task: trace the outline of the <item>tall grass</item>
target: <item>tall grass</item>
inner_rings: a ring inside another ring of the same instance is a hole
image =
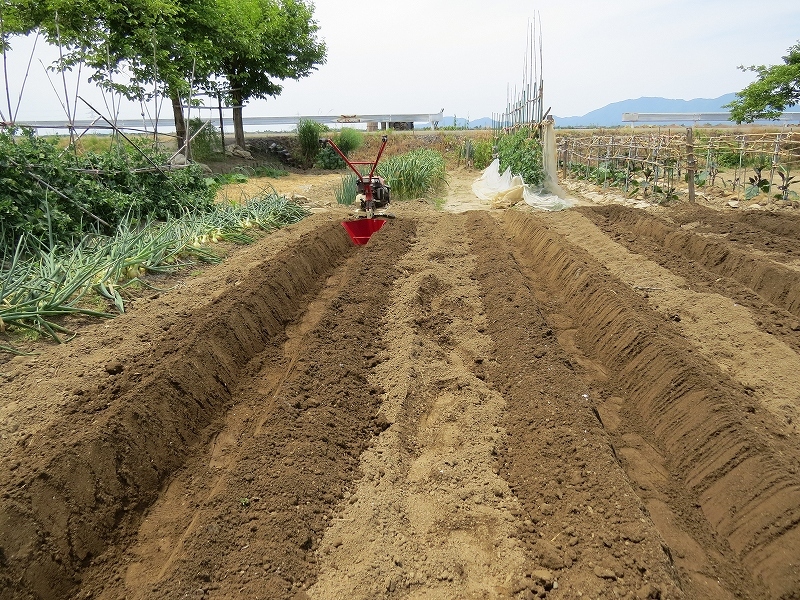
[[[343,153],[348,156],[362,145],[364,140],[364,136],[362,132],[352,128],[342,128],[338,135],[334,136],[334,141]]]
[[[385,179],[390,188],[393,199],[403,200],[423,197],[442,188],[446,183],[446,171],[444,159],[440,153],[430,149],[422,148],[389,158],[378,164],[377,173]]]
[[[355,175],[351,173],[342,177],[341,183],[335,190],[335,196],[338,204],[349,206],[353,204],[358,193],[357,186],[357,179]]]
[[[315,121],[304,119],[298,123],[297,130],[300,149],[301,160],[304,166],[309,167],[313,164],[320,151],[319,138],[324,129],[323,125]]]

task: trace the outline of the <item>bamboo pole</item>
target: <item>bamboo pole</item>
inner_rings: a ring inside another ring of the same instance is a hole
[[[2,53],[4,77],[5,89],[8,108],[8,119],[12,121],[12,112],[10,96],[10,89],[8,77],[7,58],[6,42],[5,44],[6,37],[2,12],[0,10],[0,44],[2,44]],[[0,118],[5,123],[7,120],[2,110],[0,110]]]
[[[222,145],[222,150],[224,154],[225,151],[225,137],[223,121],[222,102],[222,97],[221,92],[218,91],[217,98],[218,96],[218,109],[219,113],[220,133]]]
[[[775,141],[773,154],[771,163],[770,178],[769,183],[771,192],[774,179],[774,175],[779,161],[780,137],[780,134],[778,134]]]
[[[696,165],[694,151],[693,129],[690,126],[686,131],[686,143],[687,165],[687,177],[688,183],[689,203],[696,203],[695,194],[695,179]]]

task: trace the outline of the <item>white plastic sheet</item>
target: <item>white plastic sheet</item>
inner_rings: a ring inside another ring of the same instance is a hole
[[[545,182],[542,188],[526,185],[520,176],[511,174],[508,168],[502,175],[499,171],[499,160],[495,159],[478,179],[473,182],[472,189],[478,198],[491,202],[493,208],[507,208],[523,200],[529,205],[537,209],[548,211],[557,211],[572,207],[575,203],[558,184],[555,139],[552,121],[548,120],[544,125],[543,148],[544,152]]]

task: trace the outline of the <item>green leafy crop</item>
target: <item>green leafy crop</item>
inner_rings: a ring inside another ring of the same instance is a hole
[[[8,253],[23,235],[37,239],[49,247],[59,242],[69,243],[91,232],[108,234],[126,219],[162,219],[180,214],[187,209],[205,209],[213,203],[214,190],[206,184],[201,168],[195,164],[181,169],[157,168],[153,165],[165,165],[168,156],[155,150],[116,146],[108,152],[78,154],[58,148],[55,142],[37,136],[30,130],[14,131],[0,131],[0,254]]]
[[[540,141],[530,130],[522,128],[512,133],[505,134],[500,137],[497,144],[501,172],[509,168],[513,174],[521,176],[526,184],[539,185],[544,181],[544,172],[542,156],[542,146]]]

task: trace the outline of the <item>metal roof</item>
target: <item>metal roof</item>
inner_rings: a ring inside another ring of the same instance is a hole
[[[443,110],[437,113],[403,113],[335,115],[279,116],[243,117],[243,124],[247,126],[296,125],[302,120],[308,120],[328,124],[338,124],[377,122],[414,122],[439,123],[443,118]],[[15,123],[16,126],[40,129],[70,129],[70,121],[62,120],[39,120],[22,123]],[[123,129],[142,128],[153,128],[155,124],[153,119],[118,119],[115,124],[117,128]],[[72,126],[76,129],[113,129],[109,124],[96,120],[75,120]],[[174,127],[174,122],[172,118],[162,118],[158,120],[158,128],[167,128]],[[223,118],[223,126],[233,128],[233,119],[227,116]],[[218,122],[215,118],[210,118],[213,122]],[[198,109],[194,106],[192,112]]]
[[[706,113],[623,113],[622,118],[622,122],[663,122],[667,123],[696,122],[721,122],[730,121],[731,112],[710,112]],[[785,123],[788,122],[800,122],[800,112],[785,112],[774,121]]]

